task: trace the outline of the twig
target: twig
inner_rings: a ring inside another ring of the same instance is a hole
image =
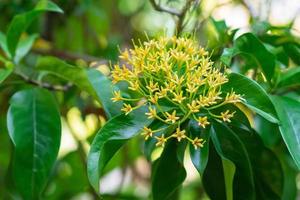
[[[177,24],[177,29],[176,27],[177,33],[178,34],[180,34],[182,31],[184,27],[184,24],[183,23],[188,10],[191,8],[192,4],[198,2],[197,5],[199,2],[199,0],[187,0],[187,2],[183,8],[180,14]]]
[[[98,57],[90,56],[91,55],[86,55],[70,52],[53,49],[48,50],[34,49],[33,48],[33,52],[44,55],[50,55],[55,56],[62,59],[69,61],[73,61],[76,60],[81,59],[87,62],[94,62],[94,61],[98,62],[102,64],[108,64],[108,61],[103,59],[99,59]]]
[[[23,80],[30,84],[39,86],[46,89],[54,91],[66,91],[70,89],[73,85],[70,83],[68,83],[64,85],[53,85],[49,83],[39,81],[32,79],[28,76],[19,72],[15,72],[15,74],[16,74],[23,78]]]
[[[160,12],[165,12],[175,16],[179,17],[181,16],[181,12],[179,12],[179,11],[172,8],[166,7],[160,6],[162,5],[157,4],[155,0],[150,0],[150,2],[154,9]]]
[[[197,4],[201,1],[199,0],[187,0],[186,4],[184,6],[181,11],[179,11],[175,9],[167,7],[164,7],[157,3],[156,2],[155,0],[149,0],[154,9],[160,12],[163,12],[168,13],[172,15],[177,17],[178,18],[176,32],[178,36],[182,31],[184,27],[183,23],[186,15],[188,11],[191,7],[193,3]]]

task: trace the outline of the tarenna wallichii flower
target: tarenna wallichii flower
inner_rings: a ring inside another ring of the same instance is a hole
[[[162,37],[158,39],[149,40],[139,45],[134,45],[133,49],[127,49],[120,54],[121,64],[113,65],[112,75],[112,79],[115,84],[121,81],[127,81],[129,89],[138,93],[139,98],[132,99],[123,97],[120,91],[115,91],[112,101],[125,101],[122,110],[127,114],[143,105],[148,105],[148,112],[144,114],[149,118],[158,120],[168,125],[172,125],[176,126],[175,132],[169,135],[155,135],[161,130],[153,130],[148,127],[144,127],[142,134],[146,140],[152,137],[157,139],[157,146],[164,146],[167,141],[171,138],[176,138],[178,142],[185,140],[189,141],[195,148],[202,147],[205,141],[198,137],[192,138],[187,135],[185,130],[181,130],[181,125],[187,120],[192,119],[196,120],[201,128],[205,128],[210,125],[210,121],[213,119],[221,120],[225,122],[231,122],[231,118],[234,117],[234,111],[227,110],[216,114],[216,109],[227,104],[234,104],[242,101],[241,95],[237,94],[233,91],[224,94],[222,91],[222,85],[228,82],[228,78],[221,68],[216,68],[210,58],[209,54],[192,39],[181,37],[172,37],[170,38]]]

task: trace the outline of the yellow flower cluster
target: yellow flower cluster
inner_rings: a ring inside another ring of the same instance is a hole
[[[156,40],[149,40],[139,45],[134,45],[133,49],[123,51],[120,56],[121,64],[115,65],[112,74],[113,84],[125,80],[129,85],[129,89],[138,93],[141,97],[136,99],[123,98],[120,91],[115,91],[113,101],[118,101],[122,100],[125,102],[122,110],[127,114],[142,105],[148,104],[149,110],[146,114],[149,118],[156,119],[170,125],[175,125],[178,127],[174,133],[166,137],[165,135],[155,136],[160,130],[155,130],[145,127],[143,133],[146,140],[151,137],[157,138],[157,145],[162,146],[171,138],[176,138],[179,142],[186,139],[193,144],[195,148],[202,147],[205,141],[199,137],[191,138],[186,134],[185,130],[180,130],[180,125],[188,119],[195,119],[202,128],[209,126],[211,118],[223,120],[225,122],[230,122],[235,113],[227,110],[218,114],[214,110],[226,104],[241,102],[242,97],[233,91],[225,94],[222,93],[221,86],[228,81],[227,76],[220,69],[213,66],[207,51],[200,47],[193,39],[172,37],[172,38],[162,37]],[[143,100],[143,103],[137,106],[133,103]]]

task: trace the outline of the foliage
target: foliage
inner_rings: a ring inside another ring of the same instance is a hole
[[[297,198],[296,178],[300,168],[300,126],[298,122],[300,115],[299,77],[300,39],[292,33],[291,25],[279,27],[252,17],[250,31],[245,33],[227,26],[225,21],[203,16],[204,6],[197,1],[163,1],[166,5],[158,4],[156,0],[127,2],[120,0],[118,12],[107,13],[110,9],[115,7],[113,1],[79,1],[71,5],[62,0],[54,2],[43,0],[39,1],[24,1],[19,5],[7,3],[0,4],[6,16],[0,19],[0,28],[8,30],[0,32],[0,103],[1,150],[0,155],[0,199],[74,199],[85,193],[91,199],[152,199],[156,200],[181,199],[260,199],[280,199],[289,200]],[[168,14],[175,19],[174,34],[146,31],[129,25],[128,21],[142,13],[155,8],[159,15]],[[105,179],[116,170],[123,173],[120,190],[102,193]],[[192,182],[186,181],[191,171],[187,161],[191,162],[198,175]],[[70,139],[76,148],[66,153],[62,152]],[[125,186],[125,176],[129,170],[134,180]],[[119,27],[118,34],[110,36],[112,26]],[[247,7],[243,0],[233,2]],[[121,52],[118,60],[118,46],[121,42]],[[143,184],[147,192],[138,192]],[[10,12],[9,5],[20,11]],[[133,48],[129,47],[129,42],[133,37]]]

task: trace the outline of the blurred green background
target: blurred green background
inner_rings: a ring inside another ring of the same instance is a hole
[[[26,57],[25,64],[33,63],[37,55],[53,55],[78,65],[85,66],[93,65],[103,72],[108,73],[107,63],[118,61],[119,50],[131,46],[132,40],[145,39],[145,33],[151,37],[162,35],[174,35],[176,27],[176,18],[167,13],[156,11],[148,0],[55,0],[54,2],[64,10],[65,14],[47,13],[30,26],[28,33],[40,33],[40,38],[35,42],[31,54]],[[199,42],[213,52],[215,56],[220,55],[224,47],[230,44],[231,39],[227,30],[238,31],[235,37],[250,30],[258,35],[265,33],[269,26],[281,27],[280,32],[286,29],[296,37],[300,37],[300,0],[201,0],[193,9],[189,10],[184,20],[184,33],[194,33]],[[56,200],[63,200],[70,199],[74,200],[97,199],[87,180],[85,159],[92,139],[96,131],[104,124],[106,119],[100,107],[83,92],[79,94],[77,89],[73,88],[59,98],[63,119],[63,133],[59,158],[43,196],[43,199]],[[136,138],[123,148],[112,161],[107,169],[107,173],[102,178],[101,190],[105,199],[147,199],[150,191],[150,177],[149,163],[142,157],[142,138]],[[9,163],[12,146],[7,133],[6,124],[6,113],[8,106],[8,100],[13,92],[18,90],[18,81],[13,77],[7,80],[7,85],[16,84],[6,88],[4,83],[0,88],[0,199],[18,199],[10,189],[9,170]],[[9,23],[15,15],[32,9],[39,0],[0,0],[0,32],[5,32]],[[186,164],[188,176],[184,184],[181,200],[190,200],[207,199],[200,182],[199,176],[188,159]],[[186,1],[180,0],[160,0],[161,5],[179,9],[185,6]]]

